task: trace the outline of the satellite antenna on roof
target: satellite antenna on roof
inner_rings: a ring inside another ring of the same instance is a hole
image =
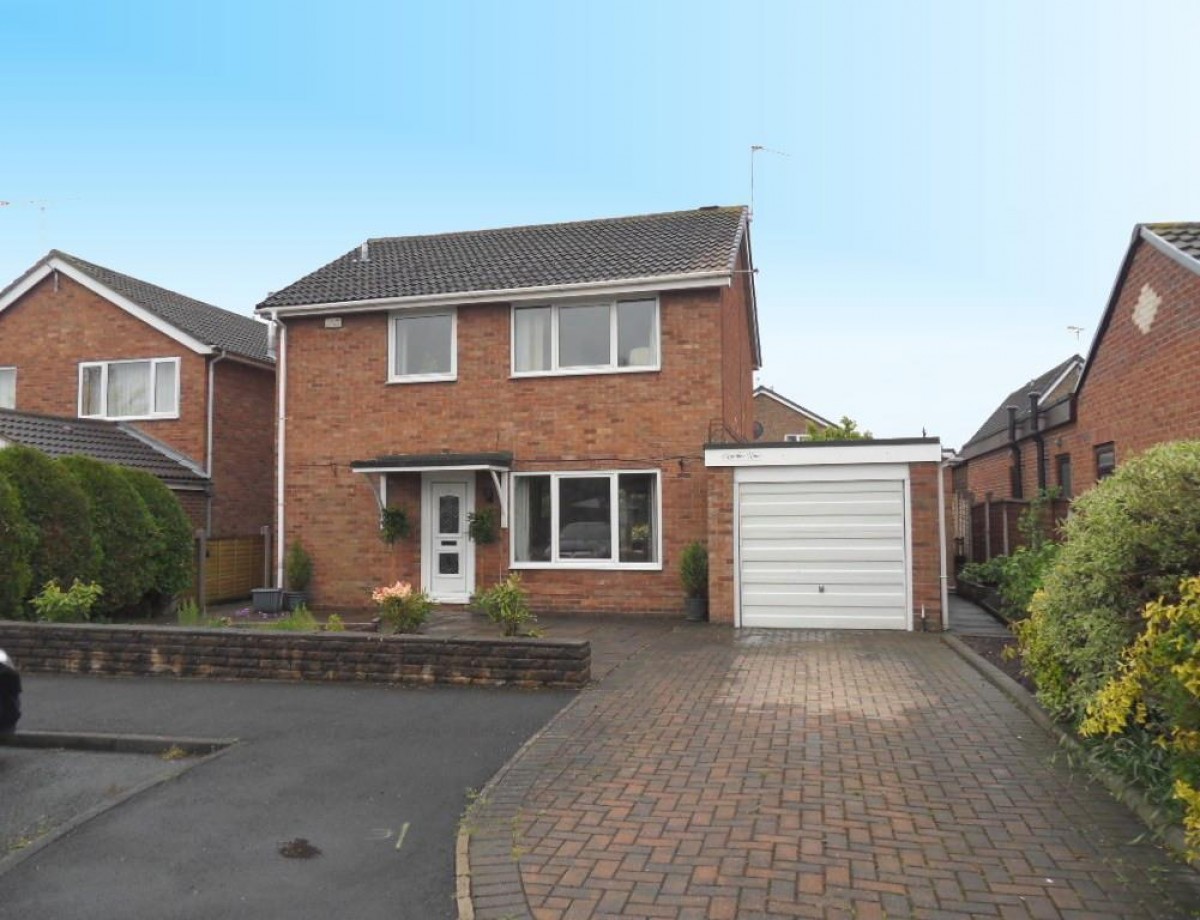
[[[48,200],[44,199],[18,201],[0,200],[0,209],[15,208],[36,208],[39,213],[39,240],[44,249],[47,244],[47,222],[46,211],[49,206],[63,200],[75,200],[69,199]]]
[[[755,153],[764,152],[790,158],[790,154],[786,152],[770,148],[760,145],[752,145],[750,148],[750,200],[749,217],[753,218],[754,210],[755,188]]]
[[[1074,333],[1077,341],[1079,341],[1082,331],[1084,331],[1084,327],[1072,325],[1067,325],[1067,331],[1073,333]]]

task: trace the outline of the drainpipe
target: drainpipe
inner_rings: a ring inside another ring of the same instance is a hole
[[[209,361],[208,370],[208,393],[207,416],[206,449],[206,472],[211,486],[214,466],[214,418],[215,396],[215,365],[227,357],[227,351],[222,349],[215,358]],[[206,537],[212,538],[212,497],[209,493],[206,502]]]
[[[1047,487],[1046,472],[1045,441],[1040,429],[1040,393],[1033,392],[1029,394],[1030,416],[1030,427],[1034,435],[1036,452],[1036,478],[1039,495],[1044,493]]]
[[[1019,499],[1023,497],[1023,493],[1021,461],[1021,449],[1017,439],[1017,414],[1020,408],[1009,404],[1006,408],[1008,415],[1008,431],[1014,472],[1011,485],[1012,498]]]
[[[284,480],[286,436],[287,358],[287,341],[286,326],[278,320],[277,310],[271,312],[272,330],[277,330],[277,335],[273,336],[277,350],[276,366],[277,370],[277,423],[276,446],[277,453],[276,484],[276,569],[275,576],[276,586],[283,586],[284,556],[284,527],[285,523],[284,510]]]

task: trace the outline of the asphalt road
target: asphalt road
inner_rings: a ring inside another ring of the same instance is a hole
[[[240,739],[224,753],[126,801],[29,857],[0,877],[0,918],[154,918],[409,918],[425,920],[454,917],[454,844],[458,821],[470,798],[536,730],[573,697],[573,693],[444,687],[414,689],[376,686],[183,681],[153,678],[112,679],[26,675],[21,730],[107,732]],[[280,850],[300,839],[320,854],[287,859]]]

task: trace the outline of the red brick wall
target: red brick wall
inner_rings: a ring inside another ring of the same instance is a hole
[[[745,273],[747,263],[744,250],[737,261],[733,284],[721,291],[722,334],[725,347],[721,350],[723,423],[726,437],[744,441],[752,440],[754,417],[753,379],[754,359],[748,317],[748,305],[750,301],[750,276]]]
[[[709,470],[708,493],[709,609],[709,621],[733,625],[735,620],[736,596],[734,572],[736,561],[734,530],[735,513],[733,494],[734,468],[714,468]]]
[[[275,438],[275,375],[273,369],[255,367],[226,358],[215,364],[215,395],[213,437],[213,478],[215,486],[212,516],[213,538],[256,535],[263,525],[274,525]]]
[[[207,497],[203,492],[190,490],[178,490],[171,492],[179,501],[190,521],[193,532],[206,529],[207,524],[207,508],[208,504]]]
[[[753,397],[753,409],[756,421],[763,425],[763,433],[758,440],[764,442],[783,442],[788,434],[805,434],[810,420],[802,414],[794,411],[768,395],[761,394]]]
[[[389,548],[378,540],[376,506],[365,476],[350,471],[350,462],[390,454],[510,451],[517,470],[658,469],[662,474],[663,571],[523,570],[522,575],[536,609],[644,613],[683,611],[677,564],[684,544],[707,535],[706,473],[700,452],[712,421],[730,417],[723,402],[734,387],[722,367],[721,347],[728,297],[716,289],[664,294],[661,299],[662,369],[657,372],[514,379],[510,378],[510,308],[507,304],[465,305],[458,312],[458,378],[456,382],[387,385],[387,317],[383,314],[345,314],[341,329],[326,329],[321,318],[288,320],[286,477],[287,539],[299,536],[314,556],[314,601],[325,607],[364,604],[370,587],[398,577],[419,582],[419,538],[415,534],[404,544]],[[508,563],[507,531],[498,546],[477,548],[476,586],[493,584]],[[420,507],[419,494],[411,490],[404,499],[416,516]],[[744,404],[750,406],[750,375],[739,370],[746,392]],[[478,490],[490,486],[490,476],[477,475]]]
[[[1078,400],[1077,423],[1059,452],[1070,451],[1077,494],[1095,482],[1094,445],[1115,441],[1118,465],[1158,442],[1200,437],[1200,376],[1192,370],[1200,346],[1200,276],[1188,270],[1144,242],[1139,242],[1114,311],[1094,356]],[[1148,332],[1144,334],[1131,318],[1144,286],[1148,284],[1162,300]]]
[[[166,357],[180,357],[180,415],[179,419],[139,421],[137,427],[202,465],[205,461],[206,431],[206,359],[65,276],[59,276],[57,292],[53,277],[48,277],[0,315],[0,364],[17,366],[17,410],[71,417],[78,416],[78,363],[84,361]]]
[[[941,483],[936,462],[910,463],[910,483],[912,550],[911,570],[913,595],[914,629],[922,630],[921,612],[925,612],[924,628],[929,631],[940,631],[943,623],[941,598],[941,565],[938,493]]]

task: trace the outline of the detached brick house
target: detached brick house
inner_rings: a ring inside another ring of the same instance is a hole
[[[0,292],[0,442],[25,444],[55,455],[81,453],[155,472],[180,498],[194,525],[212,537],[255,535],[273,519],[274,360],[268,353],[268,325],[54,250]]]
[[[831,427],[834,423],[785,397],[769,387],[757,386],[753,394],[755,419],[754,432],[755,440],[766,442],[796,442],[809,440],[808,427],[811,423],[820,430]]]
[[[685,544],[706,539],[709,522],[704,444],[752,439],[752,374],[760,363],[753,271],[745,208],[723,207],[633,217],[427,236],[372,239],[265,300],[257,310],[279,325],[279,403],[283,546],[298,539],[314,557],[313,600],[321,606],[366,606],[371,588],[399,578],[421,585],[439,602],[460,603],[517,569],[537,610],[678,613],[684,607],[677,566]],[[405,509],[413,525],[411,535],[390,546],[379,539],[383,507]],[[488,508],[499,524],[496,543],[477,543],[468,538],[469,517]]]
[[[1113,471],[1119,463],[1161,442],[1200,437],[1200,378],[1190,370],[1200,346],[1200,224],[1144,224],[1136,227],[1085,362],[1076,355],[1013,393],[963,447],[952,474],[955,503],[960,509],[954,526],[966,556],[978,559],[1006,551],[1000,526],[1009,526],[996,517],[985,541],[976,519],[974,541],[966,534],[962,505],[978,507],[987,501],[1024,502],[1044,488],[1056,488],[1066,499],[1076,496]],[[1007,406],[1015,406],[1011,424]]]

